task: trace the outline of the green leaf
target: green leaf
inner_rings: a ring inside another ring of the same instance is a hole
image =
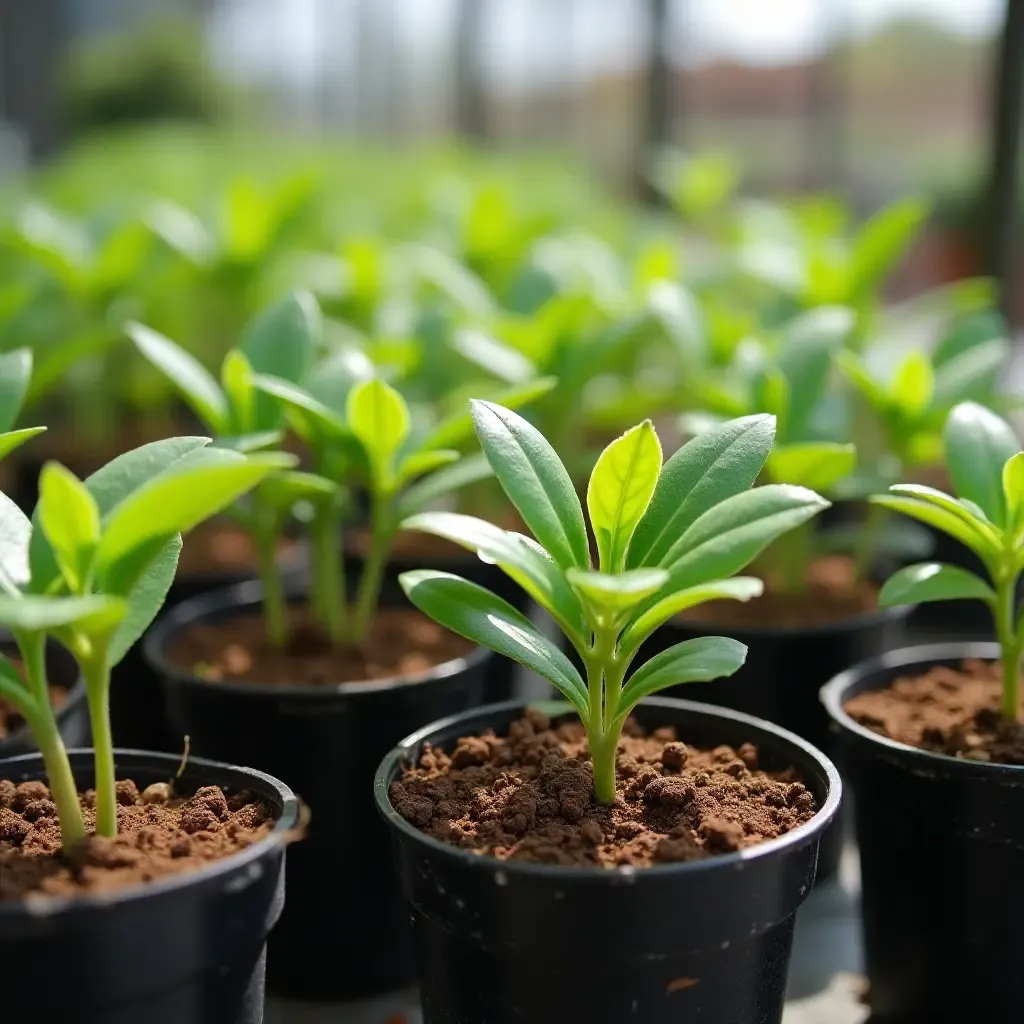
[[[913,349],[902,361],[893,379],[890,391],[895,403],[911,419],[918,417],[931,405],[934,388],[934,377],[931,363],[926,353],[919,349]]]
[[[150,443],[122,454],[84,480],[86,487],[95,500],[101,517],[108,515],[114,507],[140,487],[177,465],[187,464],[187,460],[210,443],[210,438],[184,436]],[[38,508],[33,518],[35,527],[32,531],[29,553],[31,569],[31,590],[36,593],[48,592],[61,581],[59,568],[52,550],[39,523]]]
[[[620,655],[628,657],[637,650],[646,638],[658,628],[688,608],[710,601],[724,599],[747,601],[761,595],[764,589],[763,581],[754,577],[737,577],[730,579],[715,580],[698,586],[685,588],[670,594],[655,603],[631,622],[622,635],[619,642]]]
[[[553,449],[541,433],[519,415],[492,403],[474,400],[471,407],[475,428],[485,455],[502,487],[535,537],[563,569],[573,566],[589,568],[590,558],[588,538],[580,502],[568,473]]]
[[[230,433],[228,403],[216,381],[198,361],[182,348],[166,337],[140,323],[130,322],[125,327],[126,332],[142,354],[174,383],[202,421],[214,434]]]
[[[240,347],[255,373],[268,375],[295,383],[302,380],[308,369],[314,345],[319,338],[321,331],[320,311],[314,298],[308,292],[296,292],[287,296],[260,313],[246,328]],[[280,427],[284,411],[264,392],[256,397],[251,429],[262,430]]]
[[[721,501],[750,487],[761,470],[770,452],[775,433],[775,419],[770,416],[761,414],[735,419],[714,427],[681,447],[665,464],[647,510],[633,534],[627,561],[629,567],[665,564],[665,558],[675,541],[705,512]]]
[[[702,682],[732,675],[745,663],[747,650],[745,645],[731,638],[713,636],[693,639],[674,645],[643,664],[629,679],[621,692],[615,714],[616,719],[624,718],[641,699],[663,689],[687,682]]]
[[[959,567],[934,562],[908,566],[894,573],[884,584],[879,594],[879,607],[889,607],[908,604],[960,599],[980,599],[990,603],[997,601],[996,594],[986,582],[973,573]]]
[[[1020,445],[1010,426],[996,414],[976,403],[968,402],[956,405],[947,419],[944,431],[947,466],[958,496],[975,502],[985,513],[992,522],[1001,527],[1006,526],[1006,505],[1002,485],[1002,471],[1007,460],[1020,451]]]
[[[254,387],[283,402],[299,415],[308,428],[302,432],[307,439],[322,436],[331,439],[353,438],[353,434],[342,417],[300,387],[286,380],[267,375],[257,374],[252,377]]]
[[[693,523],[669,551],[663,563],[672,573],[671,586],[695,586],[712,580],[727,578],[742,569],[772,541],[782,534],[806,521],[830,504],[813,491],[789,485],[767,485],[733,495],[706,512]]]
[[[684,367],[690,368],[703,366],[707,359],[707,330],[699,304],[691,292],[675,281],[657,280],[651,286],[648,293],[648,304],[655,319],[675,349]]]
[[[398,506],[398,514],[401,519],[420,511],[433,502],[456,490],[492,476],[494,471],[482,453],[476,453],[424,476],[405,488],[399,499]]]
[[[30,578],[29,557],[30,543],[32,536],[32,524],[16,504],[0,491],[0,589],[9,593],[27,584]]]
[[[511,384],[522,384],[536,376],[536,368],[530,360],[517,350],[496,339],[482,330],[472,327],[463,327],[454,331],[449,342],[452,348],[466,359],[489,374]]]
[[[850,351],[841,351],[836,356],[836,364],[849,382],[876,411],[883,412],[888,409],[890,398],[887,387],[874,377],[860,358]]]
[[[12,630],[37,631],[49,631],[69,627],[74,627],[88,633],[98,630],[106,630],[122,620],[127,609],[126,602],[118,597],[97,594],[80,596],[61,596],[25,595],[17,597],[0,595],[0,623]]]
[[[10,703],[27,717],[37,711],[37,704],[28,690],[25,681],[13,664],[7,657],[0,653],[0,698]]]
[[[478,554],[481,560],[495,564],[523,589],[542,607],[549,612],[567,635],[581,641],[587,632],[581,606],[564,575],[547,553],[530,544],[527,538],[471,516],[446,512],[428,512],[411,516],[402,523],[402,528],[416,530],[442,537]]]
[[[255,416],[256,392],[252,380],[253,375],[252,368],[244,354],[237,349],[231,349],[225,357],[221,369],[221,384],[229,404],[230,430],[236,435],[251,435],[255,430]]]
[[[110,584],[121,561],[128,559],[136,549],[159,540],[165,542],[178,533],[186,532],[232,503],[262,480],[268,473],[289,467],[294,461],[291,457],[277,454],[258,454],[247,457],[225,449],[209,448],[191,457],[186,468],[172,469],[140,487],[116,506],[103,523],[102,537],[97,554],[97,568]]]
[[[1019,531],[1024,524],[1024,452],[1020,452],[1008,459],[1003,468],[1002,475],[1002,486],[1008,514],[1008,525],[1014,532]]]
[[[391,487],[394,472],[393,463],[397,452],[407,438],[410,427],[410,416],[407,404],[397,391],[378,378],[358,384],[350,391],[347,402],[347,420],[349,427],[367,451],[379,487]]]
[[[588,700],[586,687],[578,672],[557,645],[543,635],[523,616],[505,601],[481,587],[451,574],[427,570],[401,573],[399,580],[410,601],[420,610],[449,630],[522,664],[549,680],[570,700],[583,717],[588,716]]]
[[[656,568],[640,568],[617,573],[611,573],[571,568],[566,571],[566,579],[583,602],[593,610],[597,617],[604,618],[607,614],[613,620],[632,609],[643,600],[658,591],[668,581],[669,575],[667,570]]]
[[[0,461],[29,440],[45,431],[46,427],[34,427],[30,428],[24,428],[0,434]]]
[[[996,391],[1000,373],[1005,368],[1009,354],[1009,343],[1003,338],[997,338],[977,345],[950,358],[936,367],[935,374],[933,404],[940,409],[947,409],[960,402],[969,400],[984,401],[990,399]]]
[[[176,574],[182,542],[180,536],[175,535],[152,560],[132,588],[126,602],[127,610],[123,620],[116,630],[108,648],[108,656],[111,666],[117,665],[150,626],[162,608]]]
[[[879,289],[886,275],[904,254],[923,224],[929,212],[927,204],[919,198],[910,198],[893,203],[874,214],[863,226],[853,248],[850,271],[850,293],[853,298],[863,299]]]
[[[778,446],[770,453],[767,463],[767,474],[772,482],[793,484],[820,491],[827,491],[854,471],[856,464],[856,450],[854,445],[829,442],[808,442]]]
[[[633,532],[649,506],[662,466],[662,449],[656,433],[650,420],[645,420],[608,445],[598,459],[590,478],[587,499],[591,522],[597,542],[602,572],[617,573],[622,569]]]
[[[308,501],[315,504],[336,499],[341,494],[341,488],[336,482],[315,474],[301,471],[286,470],[269,474],[256,486],[259,499],[284,512],[289,512],[299,501]]]
[[[438,449],[438,450],[414,452],[401,460],[397,470],[398,485],[402,486],[407,482],[435,471],[458,461],[461,456],[459,452],[451,449]]]
[[[54,553],[67,586],[75,594],[86,590],[93,560],[100,537],[100,514],[95,500],[84,485],[73,474],[58,463],[49,462],[42,469],[39,482],[39,522]]]
[[[985,560],[997,555],[997,550],[987,534],[982,529],[983,524],[973,525],[956,513],[923,499],[892,494],[872,495],[871,502],[911,517],[953,537],[978,554]]]
[[[417,446],[417,450],[431,450],[457,447],[473,436],[473,421],[470,411],[451,416],[441,421],[433,431]],[[490,398],[493,402],[507,409],[518,409],[535,401],[550,392],[557,383],[557,378],[550,376],[536,379],[515,387],[499,391]]]
[[[10,431],[17,419],[27,392],[32,372],[33,355],[31,349],[19,348],[0,354],[0,432]]]
[[[244,453],[248,453],[267,449],[279,445],[283,439],[283,433],[278,430],[269,430],[229,436],[220,436],[213,441],[215,447],[227,448]]]

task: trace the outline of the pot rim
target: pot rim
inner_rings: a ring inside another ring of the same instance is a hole
[[[833,722],[840,728],[862,740],[869,741],[924,770],[938,763],[948,770],[983,778],[1018,776],[1024,773],[1024,766],[970,760],[918,748],[875,732],[857,722],[844,711],[845,694],[854,685],[868,677],[898,669],[913,670],[916,666],[923,672],[939,663],[974,658],[987,661],[999,660],[1002,647],[995,641],[952,641],[947,643],[927,644],[898,648],[862,661],[841,672],[821,688],[819,696]]]
[[[296,686],[269,682],[206,680],[173,663],[164,653],[167,644],[175,633],[208,617],[231,611],[240,612],[261,603],[262,585],[259,580],[249,580],[194,597],[174,605],[160,616],[144,638],[143,651],[146,660],[167,679],[181,685],[199,686],[237,695],[281,696],[289,699],[368,694],[408,688],[449,678],[476,667],[491,656],[491,650],[478,645],[469,652],[439,664],[427,671],[410,675],[315,686],[309,685]],[[300,594],[294,592],[288,595],[289,602],[300,600]]]
[[[798,748],[821,768],[828,786],[825,802],[811,820],[784,835],[744,850],[693,861],[637,868],[569,867],[498,859],[453,847],[419,830],[400,815],[391,804],[388,789],[394,769],[409,760],[409,753],[435,733],[449,728],[468,718],[481,716],[485,711],[495,715],[528,708],[543,702],[515,700],[477,707],[430,723],[404,738],[381,760],[374,777],[374,796],[378,810],[387,824],[428,847],[432,854],[447,857],[469,870],[508,871],[551,881],[564,881],[568,877],[614,885],[649,877],[653,879],[683,873],[699,875],[712,870],[742,870],[748,864],[809,840],[816,834],[820,835],[837,815],[842,799],[842,781],[833,763],[818,749],[792,732],[765,720],[736,711],[700,702],[664,697],[648,697],[641,705],[677,709],[707,716],[724,718],[772,735]]]
[[[291,788],[273,776],[255,769],[189,756],[186,766],[216,773],[226,771],[241,773],[264,784],[281,801],[282,809],[270,833],[249,847],[196,870],[168,876],[164,879],[130,886],[110,892],[75,896],[34,896],[28,901],[0,901],[0,924],[20,918],[51,917],[62,913],[104,909],[170,894],[180,889],[194,887],[215,888],[224,884],[221,876],[248,866],[261,859],[272,849],[285,844],[299,823],[299,801]],[[114,748],[115,761],[143,759],[156,766],[165,765],[173,777],[181,763],[181,756],[127,748]],[[37,763],[42,767],[42,756],[37,752],[0,760],[0,778],[13,769]],[[73,765],[76,759],[94,758],[93,748],[73,748],[67,751]]]

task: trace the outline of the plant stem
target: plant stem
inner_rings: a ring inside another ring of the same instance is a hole
[[[29,722],[32,733],[42,755],[52,798],[57,809],[63,847],[66,851],[85,837],[85,828],[75,780],[49,697],[49,690],[45,662],[45,634],[41,633],[17,634],[16,638],[22,656],[28,685],[36,705]]]
[[[616,723],[616,711],[625,668],[615,657],[615,630],[600,627],[595,631],[594,642],[585,660],[587,673],[590,714],[586,725],[594,778],[594,791],[597,802],[607,805],[613,804],[616,797],[616,756],[621,723]]]
[[[254,539],[258,563],[258,570],[263,589],[263,608],[266,630],[270,642],[277,648],[284,647],[288,639],[288,611],[280,572],[277,562],[277,554],[279,531],[278,516],[274,515],[259,515],[254,530]]]
[[[1002,712],[1005,718],[1016,721],[1020,715],[1020,664],[1022,651],[1021,642],[1015,629],[1015,598],[1017,574],[1000,574],[995,580],[997,597],[995,615],[997,636],[1002,649],[1003,679],[1003,703]]]
[[[350,640],[357,645],[364,642],[373,616],[378,605],[386,559],[395,530],[391,522],[389,503],[384,495],[375,493],[372,499],[371,522],[371,545],[358,584]]]
[[[91,657],[79,658],[85,681],[94,751],[96,804],[96,833],[101,836],[114,837],[117,833],[117,813],[116,780],[113,740],[111,735],[109,700],[110,684],[110,671],[106,646],[93,650]]]
[[[310,532],[312,567],[311,598],[313,609],[322,622],[332,644],[336,646],[343,640],[345,634],[344,595],[345,589],[344,568],[339,538],[340,520],[334,505],[318,507],[312,522]]]
[[[779,577],[777,584],[786,594],[799,594],[805,590],[807,570],[813,546],[814,524],[809,521],[798,526],[791,530],[776,541],[776,552],[781,556],[779,560]]]
[[[859,583],[868,579],[874,567],[878,546],[885,523],[888,517],[888,511],[882,506],[872,503],[868,507],[861,531],[860,538],[854,553],[856,578]]]

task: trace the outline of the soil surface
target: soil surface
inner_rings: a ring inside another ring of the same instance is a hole
[[[268,643],[261,613],[243,615],[215,624],[193,626],[184,632],[170,652],[171,661],[208,680],[250,682],[303,686],[323,686],[417,675],[443,663],[469,653],[475,645],[441,627],[414,609],[382,608],[376,613],[365,648],[334,648],[328,644],[305,608],[292,608],[292,641],[282,650]]]
[[[25,725],[25,720],[21,713],[10,703],[0,699],[0,742]],[[59,711],[66,703],[68,698],[68,693],[64,688],[56,687],[50,687],[50,702],[55,711]]]
[[[508,738],[490,732],[460,739],[451,754],[427,747],[418,766],[408,768],[389,793],[396,810],[420,830],[448,844],[494,857],[568,866],[642,866],[697,859],[750,847],[784,834],[811,819],[818,808],[814,797],[792,770],[772,774],[759,769],[757,748],[751,744],[700,751],[679,740],[674,729],[659,729],[648,735],[631,721],[625,726],[617,760],[617,800],[613,807],[598,806],[592,799],[593,778],[584,729],[578,721],[555,726],[543,715],[531,709],[510,727]]]
[[[781,592],[771,578],[767,579],[764,594],[747,602],[722,600],[709,602],[687,610],[680,617],[683,621],[698,622],[725,627],[816,627],[857,617],[877,610],[878,587],[870,581],[857,580],[853,559],[843,556],[823,556],[812,561],[807,567],[805,591],[798,593]]]
[[[1002,697],[1001,664],[966,659],[961,669],[937,666],[920,676],[898,678],[887,688],[858,694],[845,704],[845,710],[855,721],[875,732],[911,746],[952,756],[1012,765],[1024,765],[1024,723],[1006,720],[1000,713]]]
[[[266,835],[274,827],[270,810],[249,793],[227,794],[218,787],[202,787],[190,798],[172,797],[166,783],[157,783],[140,793],[132,780],[118,781],[118,835],[112,839],[91,835],[67,855],[61,853],[60,832],[55,808],[46,785],[38,781],[16,784],[0,779],[0,902],[44,895],[69,895],[116,890],[196,869],[239,852]],[[87,830],[95,825],[94,794],[91,790],[79,795]]]
[[[178,565],[178,575],[249,571],[255,574],[257,570],[257,559],[250,535],[236,524],[218,519],[201,524],[184,538]],[[294,541],[283,537],[278,550],[279,558],[294,548]]]

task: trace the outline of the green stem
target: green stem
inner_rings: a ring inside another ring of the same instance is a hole
[[[1002,650],[1003,676],[1003,703],[1002,712],[1005,718],[1016,721],[1020,715],[1020,666],[1022,651],[1021,642],[1015,629],[1015,605],[1016,575],[1001,575],[995,579],[997,598],[994,610],[997,634]]]
[[[117,833],[117,813],[116,778],[113,741],[111,732],[109,699],[110,685],[110,671],[107,652],[105,647],[93,651],[91,657],[79,658],[85,681],[94,751],[96,804],[96,833],[101,836],[114,837]]]
[[[276,516],[261,516],[256,523],[254,534],[259,574],[263,590],[263,607],[266,629],[269,640],[276,647],[280,648],[286,645],[289,633],[287,603],[277,559],[279,524]]]
[[[869,579],[874,568],[878,547],[889,511],[879,505],[870,502],[862,527],[858,543],[854,553],[856,577],[861,582]]]
[[[371,517],[371,545],[357,587],[355,610],[352,623],[351,641],[356,644],[364,643],[372,618],[378,605],[386,559],[395,531],[391,521],[389,502],[384,495],[374,494]]]
[[[340,524],[336,509],[332,506],[318,509],[311,525],[312,588],[311,593],[316,613],[321,620],[333,645],[337,645],[344,639],[344,569],[339,535]]]
[[[808,564],[812,554],[814,534],[814,523],[809,521],[791,530],[776,541],[776,553],[779,558],[779,577],[777,583],[785,594],[801,594],[805,589]]]
[[[17,641],[22,655],[27,682],[36,706],[29,719],[30,727],[43,759],[52,798],[57,809],[63,848],[67,851],[86,835],[76,783],[51,704],[45,662],[45,633],[18,634]]]
[[[599,627],[595,632],[594,643],[584,660],[587,672],[590,713],[586,725],[594,778],[594,791],[597,802],[607,805],[613,804],[616,797],[616,764],[618,740],[622,724],[615,721],[615,711],[621,690],[625,666],[615,658],[615,631]]]

